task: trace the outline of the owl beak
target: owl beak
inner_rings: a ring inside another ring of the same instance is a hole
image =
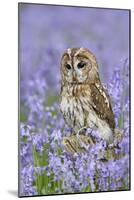
[[[76,82],[77,80],[75,76],[73,78],[73,82]]]
[[[77,83],[77,81],[76,76],[73,76],[73,83]]]
[[[74,83],[77,82],[76,74],[74,72],[73,74],[73,81]]]

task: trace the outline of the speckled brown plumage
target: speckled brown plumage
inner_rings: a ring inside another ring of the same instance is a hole
[[[113,134],[115,127],[114,115],[112,109],[109,97],[102,85],[99,76],[98,65],[95,56],[88,49],[82,48],[72,48],[74,49],[69,49],[65,51],[62,57],[61,62],[61,100],[60,105],[61,111],[67,124],[72,127],[75,133],[77,134],[81,128],[85,127],[96,128],[98,131],[101,137],[107,140],[111,140],[113,138]]]
[[[93,104],[93,108],[98,115],[99,118],[105,120],[109,125],[112,130],[116,129],[115,128],[115,123],[114,116],[111,105],[109,96],[108,95],[104,89],[101,84],[99,84],[99,88],[95,86],[97,85],[96,84],[92,84],[90,85],[91,91],[91,96]],[[104,93],[105,95],[105,96],[101,94]],[[106,99],[108,100],[105,100]]]

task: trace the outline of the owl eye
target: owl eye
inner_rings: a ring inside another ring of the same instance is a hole
[[[83,67],[87,64],[83,62],[79,62],[81,63],[78,63],[77,68],[78,66],[78,69],[84,68]]]
[[[66,64],[66,67],[69,71],[71,68],[72,67],[68,64]]]

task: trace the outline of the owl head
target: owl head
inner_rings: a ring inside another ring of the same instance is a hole
[[[88,49],[84,48],[70,48],[66,50],[62,56],[61,61],[61,71],[62,83],[65,84],[82,84],[91,82],[95,80],[98,76],[98,67],[97,62],[95,57]]]

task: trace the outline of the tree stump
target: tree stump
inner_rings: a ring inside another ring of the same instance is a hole
[[[78,138],[76,135],[72,135],[68,137],[64,137],[63,140],[63,144],[67,152],[75,154],[73,153],[83,153],[90,147],[88,146],[94,145],[94,143],[90,136],[83,135],[79,135]]]
[[[96,141],[94,140],[89,136],[82,134],[77,137],[77,135],[73,135],[66,137],[64,137],[62,142],[64,147],[67,152],[72,154],[79,153],[86,153],[86,152],[90,146],[91,147],[96,144]],[[118,147],[118,142],[119,144],[122,140],[124,135],[120,130],[116,129],[115,131],[114,140],[117,144],[117,147],[116,145],[111,148],[108,147],[103,153],[102,157],[102,161],[103,159],[105,160],[118,159],[125,155],[121,154],[117,156],[117,154],[115,152]],[[101,155],[101,152],[100,153]]]

